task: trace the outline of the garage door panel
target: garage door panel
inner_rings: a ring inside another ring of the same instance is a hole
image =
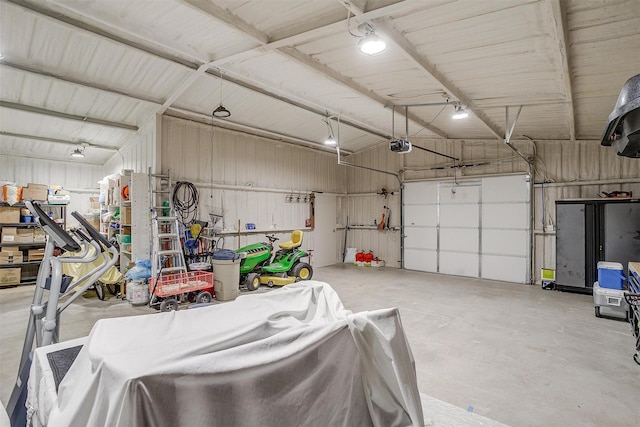
[[[479,248],[479,236],[478,229],[451,229],[441,228],[440,233],[440,249],[443,251],[455,251],[472,252],[477,253]]]
[[[416,203],[420,204],[429,203],[436,203],[438,194],[438,183],[428,182],[414,182],[410,183],[406,183],[404,190],[404,198],[408,205]]]
[[[440,208],[440,225],[443,227],[478,227],[480,217],[478,204],[467,204],[463,205],[442,205]]]
[[[518,283],[526,283],[527,279],[526,275],[527,269],[527,257],[514,257],[500,256],[482,255],[482,273],[481,277],[489,279],[513,282]]]
[[[420,225],[425,226],[437,226],[437,205],[415,205],[413,206],[405,206],[404,213],[404,223],[408,226]]]
[[[404,242],[405,249],[422,249],[437,250],[437,229],[432,227],[428,228],[412,227],[406,227],[406,236]]]
[[[528,251],[528,231],[524,230],[483,230],[482,235],[482,254],[502,255],[526,256]]]
[[[529,184],[525,175],[513,175],[515,176],[491,177],[482,178],[482,199],[483,203],[489,203],[520,202],[529,203]]]
[[[528,228],[529,207],[527,203],[505,204],[489,204],[483,203],[482,208],[482,220],[483,228]]]
[[[464,276],[473,277],[478,277],[479,254],[459,253],[441,251],[440,255],[440,273]]]
[[[406,269],[430,272],[437,272],[437,251],[423,250],[405,249],[404,254],[405,252],[404,264]]]
[[[447,184],[445,185],[441,185],[439,193],[440,195],[439,201],[441,205],[460,204],[478,203],[480,199],[480,185],[460,185],[456,186]],[[454,192],[452,195],[452,189]]]

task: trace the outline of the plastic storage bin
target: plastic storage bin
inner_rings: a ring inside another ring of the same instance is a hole
[[[623,268],[622,264],[615,262],[601,262],[603,261],[597,263],[598,275],[598,283],[601,288],[606,288],[620,290],[624,289],[624,282],[626,279],[623,273]]]
[[[220,301],[226,301],[233,300],[238,296],[240,276],[240,258],[238,254],[230,250],[218,250],[213,253],[212,258],[212,264],[214,279],[214,286],[216,299]]]
[[[599,286],[599,282],[595,282],[593,288],[593,296],[595,308],[595,317],[609,316],[627,319],[629,308],[624,296],[624,291],[615,289],[603,288]]]

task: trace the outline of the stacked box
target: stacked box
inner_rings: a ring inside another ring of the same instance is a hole
[[[20,208],[4,207],[0,207],[0,223],[20,223]]]
[[[14,227],[3,227],[2,232],[1,243],[34,243],[34,230],[30,229],[22,229]]]
[[[5,248],[0,251],[0,265],[7,265],[21,263],[23,262],[23,255],[22,251],[18,250],[13,250]]]
[[[0,285],[12,285],[19,284],[21,279],[21,268],[8,268],[0,269]]]
[[[45,243],[46,241],[46,235],[44,231],[44,230],[38,228],[33,230],[33,242],[36,243]]]
[[[23,187],[22,194],[22,200],[26,200],[47,201],[48,197],[48,185],[28,183],[27,187]]]
[[[39,261],[43,260],[45,251],[42,247],[42,249],[32,249],[28,250],[28,256],[27,260],[30,261]]]

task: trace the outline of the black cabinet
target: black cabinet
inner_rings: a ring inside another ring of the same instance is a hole
[[[556,202],[556,285],[561,289],[566,287],[572,289],[590,291],[597,278],[597,263],[601,261],[620,262],[626,270],[628,262],[640,260],[640,199],[596,199],[594,200],[564,200]]]

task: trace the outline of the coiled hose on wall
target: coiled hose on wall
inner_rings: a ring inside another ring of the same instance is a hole
[[[176,213],[181,223],[188,227],[192,225],[197,216],[199,197],[198,191],[194,184],[190,182],[184,182],[178,181],[175,186],[172,196],[173,205],[176,211]]]

